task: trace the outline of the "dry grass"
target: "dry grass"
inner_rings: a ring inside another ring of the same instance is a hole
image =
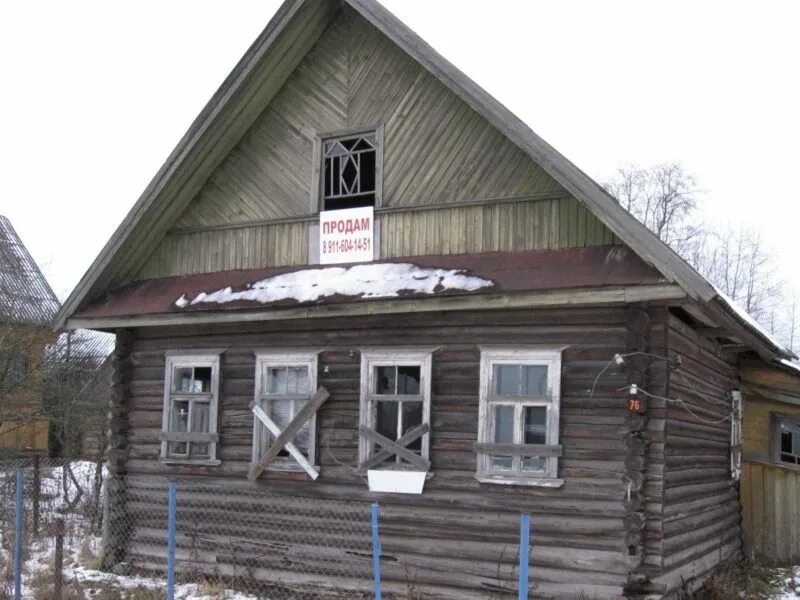
[[[696,592],[684,592],[680,600],[769,600],[781,594],[785,588],[785,580],[790,577],[791,573],[790,569],[778,569],[755,563],[740,563],[722,566],[704,583],[702,588]]]

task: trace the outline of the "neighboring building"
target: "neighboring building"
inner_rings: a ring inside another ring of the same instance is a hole
[[[743,399],[743,466],[741,482],[741,496],[745,553],[750,557],[771,563],[794,565],[800,557],[800,510],[797,505],[800,498],[800,365],[781,360],[769,366],[760,360],[751,360],[743,363],[741,372]]]
[[[47,454],[49,421],[44,418],[42,364],[45,346],[56,338],[50,325],[60,306],[54,293],[7,218],[0,215],[0,454],[38,453]]]
[[[126,534],[108,540],[114,556],[134,565],[160,564],[165,537],[135,516],[162,510],[152,492],[154,476],[224,481],[230,494],[244,487],[312,498],[381,502],[385,591],[405,593],[410,578],[419,597],[476,598],[516,596],[516,534],[520,510],[532,514],[532,586],[537,597],[672,598],[683,584],[695,588],[718,563],[742,556],[733,401],[738,385],[737,351],[752,351],[768,361],[792,357],[590,179],[373,0],[287,0],[206,107],[67,301],[58,325],[116,332],[109,470],[117,478],[114,515],[125,511],[127,494],[136,495],[137,512],[125,516]],[[303,549],[286,544],[285,578],[318,586],[323,579],[291,568]],[[202,536],[203,569],[226,570],[211,529]],[[340,578],[336,585],[356,590],[360,583]],[[269,532],[252,529],[253,540],[269,539]],[[380,488],[419,492],[414,495],[374,491]],[[329,266],[357,258],[362,264]]]

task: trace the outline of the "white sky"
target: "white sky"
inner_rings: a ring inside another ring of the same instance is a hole
[[[387,7],[586,172],[602,181],[622,164],[679,160],[699,177],[707,219],[736,223],[743,221],[762,231],[779,260],[784,278],[800,289],[800,260],[796,260],[800,197],[796,177],[800,170],[800,2],[764,0],[757,2],[594,0],[384,0]],[[0,173],[0,213],[9,217],[62,299],[68,294],[197,114],[278,7],[278,0],[140,0],[123,3],[103,0],[40,1],[0,3]]]

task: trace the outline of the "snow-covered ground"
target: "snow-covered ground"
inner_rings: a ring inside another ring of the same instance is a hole
[[[34,539],[30,528],[32,508],[30,489],[30,471],[26,472],[25,528],[22,597],[28,600],[43,600],[51,597],[49,589],[53,581],[55,540],[50,528],[54,519],[60,517],[65,521],[63,580],[70,599],[113,598],[132,600],[163,598],[166,582],[164,578],[113,574],[98,570],[101,551],[98,522],[90,505],[96,469],[95,462],[77,461],[70,464],[75,480],[68,476],[64,485],[63,467],[42,467],[40,492],[41,522],[40,535]],[[0,526],[0,565],[4,576],[0,584],[0,598],[11,591],[12,582],[14,493],[5,493],[2,499],[2,522]],[[192,583],[176,585],[175,596],[177,600],[257,600],[256,596]],[[0,470],[0,484],[5,491],[13,492],[15,477],[13,470]],[[81,500],[75,505],[80,490]]]
[[[776,597],[776,600],[800,600],[800,567],[794,567],[793,570],[794,574],[794,578],[791,577],[791,572],[787,573],[788,577],[785,578],[785,590],[780,595]]]

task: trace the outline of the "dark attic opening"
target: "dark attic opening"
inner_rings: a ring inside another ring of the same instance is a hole
[[[351,136],[326,140],[323,145],[323,210],[334,210],[375,205],[376,175],[376,141],[374,132],[355,136]]]

